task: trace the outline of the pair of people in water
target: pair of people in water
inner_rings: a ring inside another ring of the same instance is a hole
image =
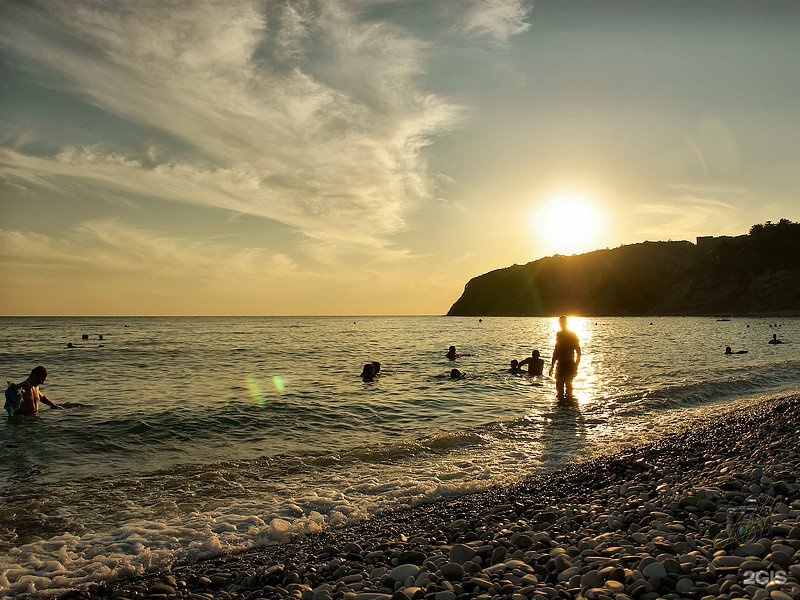
[[[732,351],[731,346],[726,346],[725,351],[725,355],[738,354],[745,354],[749,352],[746,350]],[[773,334],[772,338],[766,343],[773,345],[781,344],[784,342],[777,338],[777,334]]]
[[[362,380],[366,382],[370,382],[374,381],[375,377],[379,375],[381,368],[381,363],[377,361],[373,361],[364,365],[361,375]]]
[[[540,354],[539,350],[533,350],[531,356],[520,361],[513,359],[510,364],[510,373],[525,373],[523,367],[528,366],[527,373],[533,376],[539,376],[543,375],[544,365],[544,360],[540,358]]]
[[[5,393],[5,408],[10,416],[19,415],[33,415],[38,412],[39,404],[43,403],[55,409],[63,408],[49,399],[38,389],[46,380],[48,374],[45,366],[36,366],[26,380],[17,384],[10,382]]]

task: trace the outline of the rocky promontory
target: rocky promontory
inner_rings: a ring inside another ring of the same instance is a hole
[[[707,315],[800,314],[800,224],[783,219],[776,223],[754,225],[748,234],[735,237],[699,237],[696,244],[686,241],[647,242],[571,256],[552,256],[522,265],[515,265],[478,276],[468,282],[461,296],[448,311],[448,316],[549,316],[563,314],[606,316],[650,315]]]

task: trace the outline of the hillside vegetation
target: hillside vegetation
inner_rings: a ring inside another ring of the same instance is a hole
[[[687,241],[647,242],[571,256],[552,256],[523,265],[515,265],[478,276],[468,281],[463,293],[448,312],[448,316],[547,316],[565,313],[579,315],[733,315],[764,313],[800,313],[800,224],[783,219],[778,222],[754,225],[748,234],[735,237],[705,238],[699,246]]]

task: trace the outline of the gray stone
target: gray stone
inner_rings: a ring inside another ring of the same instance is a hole
[[[439,570],[440,575],[450,580],[460,580],[464,575],[464,570],[462,566],[457,563],[449,562],[441,566]]]
[[[451,549],[449,555],[451,561],[460,564],[462,564],[476,556],[476,551],[471,547],[461,544],[456,544]]]
[[[683,594],[688,594],[695,586],[695,582],[688,578],[682,578],[677,581],[675,588],[676,592]]]
[[[783,567],[787,567],[794,562],[793,558],[787,554],[783,552],[773,552],[766,558],[779,566]]]
[[[532,537],[526,534],[522,533],[517,533],[512,536],[511,539],[512,544],[517,548],[524,550],[526,550],[534,545],[534,541]]]
[[[644,576],[648,579],[652,577],[656,577],[660,579],[663,579],[667,577],[667,571],[661,563],[657,562],[653,562],[645,566],[641,571]]]
[[[602,587],[603,583],[596,570],[592,570],[584,574],[581,578],[581,588],[587,589],[588,588],[597,588]]]
[[[395,581],[404,582],[409,577],[415,577],[420,573],[420,569],[417,565],[411,564],[404,564],[396,567],[389,572],[389,577]]]
[[[756,542],[752,542],[744,545],[740,549],[742,556],[749,556],[762,557],[766,554],[766,549],[764,545]]]

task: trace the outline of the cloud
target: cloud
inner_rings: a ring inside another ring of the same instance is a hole
[[[668,199],[663,202],[646,203],[635,206],[634,212],[646,219],[647,225],[637,228],[637,234],[641,235],[652,236],[656,239],[672,239],[676,231],[687,237],[729,230],[737,231],[739,209],[732,204],[711,198],[687,195]]]
[[[277,276],[287,279],[302,275],[297,265],[286,254],[269,252],[256,248],[242,248],[215,240],[198,241],[185,238],[171,237],[156,231],[128,226],[114,220],[94,220],[80,223],[61,238],[20,231],[0,230],[0,262],[24,269],[51,269],[63,277],[65,270],[126,279],[132,276],[145,276],[151,281],[178,283],[182,281],[239,284],[243,282],[268,281]]]
[[[290,225],[312,238],[378,247],[385,235],[402,227],[405,208],[431,196],[431,180],[421,153],[437,133],[454,127],[460,117],[459,107],[419,87],[418,76],[424,71],[423,44],[400,27],[378,22],[360,22],[356,14],[337,2],[255,2],[145,3],[81,2],[69,0],[39,6],[7,5],[0,29],[5,46],[37,70],[47,67],[51,83],[143,128],[154,138],[178,141],[192,151],[170,155],[162,143],[111,150],[102,131],[96,132],[98,144],[66,146],[57,157],[30,156],[13,149],[2,152],[2,175],[8,180],[39,186],[60,177],[77,177],[89,187],[98,184],[167,200],[199,204],[265,217]]]
[[[463,29],[467,32],[487,37],[497,42],[506,43],[510,37],[523,33],[529,29],[530,25],[526,20],[529,10],[520,0],[478,0],[469,3],[467,12],[463,22]]]

